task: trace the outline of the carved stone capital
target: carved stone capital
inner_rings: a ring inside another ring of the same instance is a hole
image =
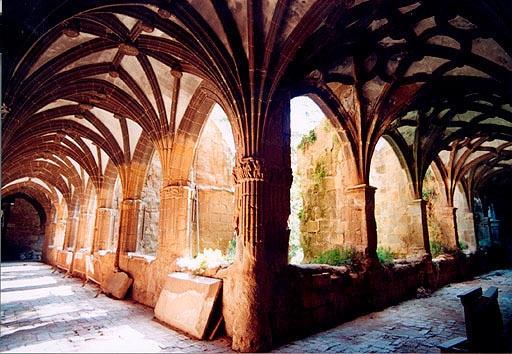
[[[235,184],[251,181],[262,181],[267,182],[273,185],[290,186],[292,181],[292,172],[291,168],[286,168],[279,166],[266,166],[263,160],[261,159],[250,157],[242,158],[241,162],[234,167],[233,172],[234,180]]]
[[[177,199],[188,198],[189,192],[191,188],[186,186],[170,185],[172,186],[167,186],[162,188],[160,192],[160,196],[161,200],[168,199]]]
[[[233,169],[233,175],[235,184],[237,184],[248,181],[264,181],[266,176],[264,162],[262,159],[255,158],[251,157],[247,157],[242,159]]]

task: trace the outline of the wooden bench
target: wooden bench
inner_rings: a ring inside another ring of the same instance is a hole
[[[487,352],[507,352],[507,347],[503,335],[504,327],[501,313],[498,301],[498,289],[495,287],[490,287],[483,293],[480,287],[458,295],[464,308],[464,313],[467,338],[463,337],[458,337],[443,343],[438,346],[442,353]]]

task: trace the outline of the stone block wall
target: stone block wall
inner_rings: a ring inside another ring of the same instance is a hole
[[[473,214],[469,209],[469,207],[462,191],[460,185],[457,186],[454,198],[454,205],[457,209],[456,210],[456,215],[458,236],[460,241],[471,250],[476,250],[477,245],[475,233],[475,224]]]
[[[343,230],[344,220],[351,216],[342,214],[342,197],[345,186],[341,177],[341,166],[337,161],[341,161],[342,145],[331,125],[325,118],[314,128],[316,140],[312,142],[303,144],[301,148],[297,148],[297,170],[300,180],[300,187],[302,192],[303,208],[300,218],[301,243],[304,251],[304,262],[308,262],[315,258],[319,252],[323,252],[336,246],[344,244]]]
[[[358,248],[363,242],[358,237],[361,231],[352,228],[359,223],[352,221],[360,219],[359,207],[349,191],[355,185],[347,173],[349,156],[347,143],[340,140],[340,138],[325,118],[315,129],[316,140],[297,150],[298,170],[303,201],[300,231],[305,263],[309,262],[321,252],[341,246]],[[375,216],[377,224],[378,240],[379,245],[390,249],[398,256],[417,253],[422,242],[420,204],[415,202],[406,172],[392,148],[382,139],[377,146],[372,162],[370,177],[370,185],[377,188],[375,196]]]
[[[8,222],[5,235],[2,235],[2,257],[5,259],[40,259],[41,255],[44,238],[44,225],[41,225],[40,217],[38,213],[31,203],[22,198],[16,198],[14,204],[10,209]]]
[[[392,147],[382,138],[376,147],[372,162],[370,176],[370,185],[377,188],[375,195],[375,216],[377,225],[378,239],[378,244],[384,247],[388,247],[396,254],[400,256],[404,256],[412,252],[411,247],[410,236],[414,233],[415,225],[419,220],[414,213],[420,213],[420,208],[411,203],[414,199],[410,189],[407,175]]]
[[[233,218],[234,196],[234,191],[223,189],[212,189],[202,188],[198,190],[199,206],[199,252],[206,248],[219,249],[225,254],[229,243],[233,238],[233,227],[232,222]],[[193,232],[194,245],[197,245],[197,231],[194,227]]]
[[[162,176],[161,163],[157,152],[155,151],[145,179],[141,199],[142,200],[140,213],[139,214],[139,226],[140,228],[137,243],[137,253],[148,255],[156,255],[158,244],[158,229],[159,221],[160,199],[160,191],[162,188]]]
[[[363,314],[379,310],[394,303],[416,297],[417,289],[421,287],[434,290],[454,281],[459,281],[503,265],[498,262],[500,258],[494,254],[477,253],[442,256],[431,261],[428,257],[404,264],[397,264],[390,268],[379,268],[362,271],[353,271],[345,267],[333,267],[325,265],[289,265],[276,276],[276,296],[273,300],[273,308],[271,312],[272,334],[275,342],[284,343],[329,328]]]
[[[234,153],[225,141],[219,128],[213,119],[208,119],[201,135],[194,167],[195,174],[194,178],[197,188],[196,200],[194,200],[192,231],[192,250],[194,255],[201,252],[206,248],[218,249],[225,253],[229,243],[233,238],[234,189],[233,185],[232,174],[234,159]],[[199,224],[199,248],[197,241],[197,224]]]

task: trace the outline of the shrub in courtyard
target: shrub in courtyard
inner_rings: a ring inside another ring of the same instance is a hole
[[[317,257],[312,260],[310,264],[325,264],[333,266],[340,266],[344,265],[352,267],[357,267],[361,264],[363,257],[361,253],[356,251],[354,247],[346,248],[342,246],[342,247],[329,250],[323,253],[320,252]]]
[[[395,254],[394,256],[394,254],[389,247],[378,246],[377,251],[377,255],[380,263],[384,266],[389,267],[394,265]]]

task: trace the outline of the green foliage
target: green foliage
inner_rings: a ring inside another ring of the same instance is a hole
[[[377,255],[380,263],[384,266],[389,267],[394,265],[394,260],[395,256],[393,252],[392,252],[390,248],[386,247],[379,246],[376,251],[377,251]]]
[[[298,251],[301,249],[301,245],[293,244],[290,243],[289,246],[288,259],[290,260],[296,256]]]
[[[433,240],[431,241],[430,242],[430,246],[432,258],[435,258],[440,255],[448,253],[448,247],[440,242]]]
[[[303,135],[301,140],[297,147],[297,148],[302,149],[307,148],[307,146],[308,146],[317,140],[316,134],[314,130],[310,130],[308,134]]]
[[[313,178],[317,186],[321,184],[323,179],[326,175],[326,173],[324,167],[321,163],[317,161],[314,169],[313,172],[312,178]]]
[[[337,248],[321,253],[319,252],[317,257],[314,258],[311,262],[311,264],[326,264],[334,266],[338,266],[345,265],[353,267],[357,266],[361,263],[362,259],[362,254],[356,251],[355,248],[345,248],[342,246],[341,248]]]
[[[301,220],[302,222],[303,214],[303,208],[301,207],[302,208],[298,211],[297,215],[300,221]]]
[[[461,241],[459,239],[459,242],[458,242],[460,250],[465,250],[469,248],[469,246]]]
[[[302,246],[304,254],[304,256],[309,256],[311,253],[311,244],[312,238],[310,235],[306,234],[302,234],[301,246]]]
[[[236,253],[236,233],[234,233],[233,239],[229,242],[228,247],[226,254],[226,257],[225,257],[228,262],[234,262]]]

